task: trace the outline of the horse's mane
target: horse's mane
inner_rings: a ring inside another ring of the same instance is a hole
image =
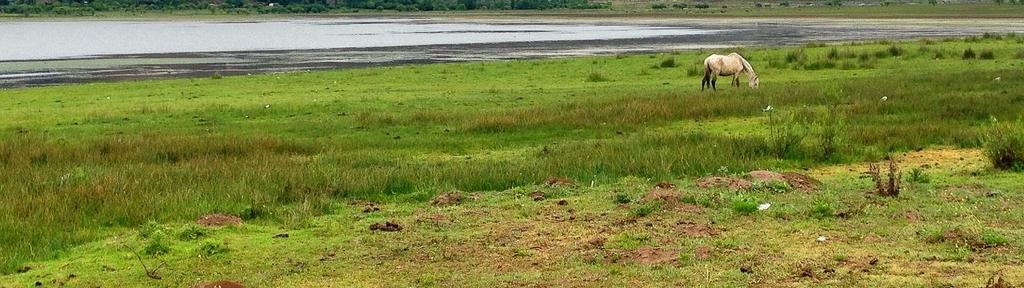
[[[757,74],[752,67],[748,61],[741,55],[737,53],[733,53],[738,56],[744,68],[753,78],[757,78]]]

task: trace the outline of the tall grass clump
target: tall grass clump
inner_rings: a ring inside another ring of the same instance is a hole
[[[664,59],[659,63],[659,67],[664,68],[672,68],[678,66],[674,57],[669,57]]]
[[[989,50],[984,50],[982,51],[981,51],[978,57],[980,59],[990,60],[995,59],[995,55],[993,51]]]
[[[992,127],[984,134],[983,142],[985,155],[993,166],[998,169],[1016,171],[1024,171],[1024,128],[1019,121],[1016,123],[994,123]]]
[[[703,74],[703,67],[700,65],[691,65],[687,70],[687,76],[699,76]]]
[[[788,63],[796,63],[803,62],[806,57],[805,52],[801,49],[797,49],[791,51],[786,54],[785,58],[785,62]]]
[[[968,48],[964,50],[962,54],[962,59],[966,60],[970,59],[974,59],[977,58],[976,52],[972,49],[970,48]]]
[[[900,47],[895,45],[890,45],[892,46],[888,47],[886,51],[887,51],[888,55],[892,56],[893,57],[898,57],[903,55],[904,53],[904,49]]]
[[[601,72],[599,71],[592,71],[587,75],[586,80],[586,82],[603,82],[610,81],[610,79]]]

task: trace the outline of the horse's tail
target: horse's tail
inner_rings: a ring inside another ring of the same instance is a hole
[[[701,86],[701,87],[703,91],[707,83],[709,87],[712,70],[709,61],[705,60],[703,65],[704,69],[704,74],[702,79]]]

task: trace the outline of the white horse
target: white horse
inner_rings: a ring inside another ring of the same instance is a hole
[[[739,73],[746,73],[748,76],[748,85],[752,88],[758,88],[759,84],[758,76],[748,61],[747,61],[740,55],[735,52],[725,56],[721,55],[713,54],[708,57],[704,60],[704,76],[702,80],[702,92],[706,86],[716,90],[717,76],[734,76],[732,83],[739,88]]]

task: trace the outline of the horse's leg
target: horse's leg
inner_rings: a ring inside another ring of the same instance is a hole
[[[708,84],[709,84],[709,75],[706,73],[705,73],[701,81],[701,91],[704,91],[705,89],[705,85]]]
[[[733,86],[738,87],[740,86],[738,76],[738,74],[735,74],[732,82]]]
[[[713,90],[717,91],[717,85],[716,87],[717,80],[717,76],[712,76],[711,81],[711,86],[713,89]]]

